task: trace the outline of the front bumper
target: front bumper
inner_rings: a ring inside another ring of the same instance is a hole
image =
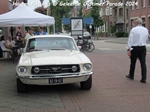
[[[65,84],[74,83],[86,81],[89,77],[89,76],[93,74],[93,72],[89,72],[85,73],[78,73],[64,74],[65,73],[59,74],[43,75],[44,74],[40,75],[36,75],[26,76],[17,75],[16,77],[20,79],[22,82],[22,83],[32,85],[54,85]],[[49,83],[49,79],[54,79],[56,78],[62,78],[63,80],[63,82],[61,83],[55,83],[51,84]]]

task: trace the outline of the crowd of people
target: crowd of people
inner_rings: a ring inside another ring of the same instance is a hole
[[[43,31],[43,27],[39,26],[38,28],[38,32],[35,32],[33,27],[29,27],[29,29],[27,33],[26,31],[24,35],[23,35],[20,30],[21,29],[18,29],[14,39],[13,40],[12,36],[8,36],[8,38],[3,35],[0,37],[0,58],[4,57],[3,56],[3,51],[8,52],[12,58],[13,52],[12,48],[15,46],[17,41],[21,41],[25,44],[28,38],[29,38],[35,35],[46,35],[47,33]]]

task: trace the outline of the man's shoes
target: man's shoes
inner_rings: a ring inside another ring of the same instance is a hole
[[[126,75],[126,78],[133,80],[134,78],[128,75]]]
[[[141,83],[146,83],[146,80],[140,80]]]

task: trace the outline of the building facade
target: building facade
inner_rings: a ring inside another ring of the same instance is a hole
[[[12,5],[10,0],[0,0],[0,14],[2,14],[6,13],[11,10],[12,10]],[[8,34],[8,28],[4,27],[0,27],[1,31],[2,29],[2,34],[6,36],[7,38]]]
[[[102,32],[102,36],[106,36],[106,37],[110,35],[111,25],[112,27],[114,23],[113,20],[113,14],[112,10],[113,12],[113,7],[109,6],[108,3],[109,2],[113,2],[110,0],[111,1],[105,0],[100,0],[100,4],[101,4],[99,8],[99,12],[100,18],[102,18],[104,22],[105,23],[101,26],[99,26],[98,30],[97,28],[98,31],[97,32],[101,31]]]
[[[9,0],[0,0],[0,14],[1,14],[5,13],[9,11]]]
[[[143,22],[143,26],[145,26],[149,31],[150,33],[150,0],[100,0],[100,3],[107,2],[114,3],[118,3],[120,2],[124,4],[121,6],[113,6],[111,7],[107,4],[101,6],[100,9],[99,13],[100,17],[104,20],[104,25],[99,27],[99,30],[103,32],[106,32],[108,35],[111,34],[112,29],[112,25],[115,29],[114,33],[115,32],[122,31],[127,32],[129,33],[133,26],[133,22],[136,17],[138,17],[142,18]]]
[[[129,24],[128,26],[129,20],[129,8],[131,7],[126,5],[129,0],[118,0],[117,3],[122,3],[122,5],[120,6],[114,6],[113,9],[113,21],[115,25],[116,29],[116,32],[119,31],[129,32]]]
[[[133,22],[136,17],[138,17],[142,18],[143,22],[143,27],[144,25],[147,29],[148,27],[149,33],[150,31],[150,0],[136,0],[138,3],[138,5],[136,5],[130,8],[130,15],[129,28],[130,30],[133,26]]]
[[[27,0],[0,0],[0,14],[3,14],[8,12],[12,10],[16,7],[14,3],[19,3],[23,2],[27,3]],[[12,27],[1,27],[0,29],[2,30],[2,34],[6,36],[7,37],[9,36],[7,35],[12,35],[12,38],[14,36],[15,32],[16,31],[14,31]],[[21,28],[22,32],[24,31],[24,28]],[[16,29],[18,28],[13,28]]]

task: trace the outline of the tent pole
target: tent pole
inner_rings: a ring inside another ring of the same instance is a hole
[[[47,26],[47,33],[50,34],[49,30],[49,26]]]
[[[55,23],[53,26],[53,32],[55,35]]]

